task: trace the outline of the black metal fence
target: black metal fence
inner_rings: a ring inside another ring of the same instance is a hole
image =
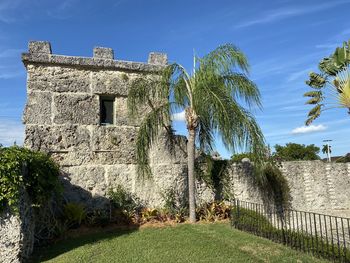
[[[269,206],[245,201],[235,200],[231,216],[231,222],[232,226],[240,230],[246,231],[284,244],[294,249],[300,250],[312,254],[316,256],[325,258],[340,262],[350,262],[350,219],[346,218],[316,213],[292,210],[285,211],[281,213],[273,206]]]

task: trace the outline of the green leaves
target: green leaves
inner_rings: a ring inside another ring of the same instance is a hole
[[[305,84],[318,91],[305,92],[304,97],[311,97],[305,103],[316,106],[310,110],[308,117],[305,123],[309,125],[320,116],[322,109],[327,104],[336,104],[342,108],[348,108],[350,113],[350,74],[349,70],[350,60],[350,41],[343,43],[343,46],[336,48],[335,52],[329,57],[322,59],[319,64],[320,73],[311,72],[308,79]],[[335,99],[335,103],[330,103],[326,101],[331,99]]]
[[[0,148],[0,212],[2,211],[8,206],[15,211],[19,200],[21,189],[25,190],[28,194],[33,204],[39,206],[48,200],[53,193],[58,193],[63,189],[58,179],[59,171],[58,167],[47,155],[38,152],[34,152],[24,148],[14,146],[7,148]],[[23,171],[24,165],[27,169],[27,172]]]

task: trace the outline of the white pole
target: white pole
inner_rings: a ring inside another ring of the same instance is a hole
[[[330,153],[329,143],[327,141],[327,150],[328,162],[331,162],[331,158]]]

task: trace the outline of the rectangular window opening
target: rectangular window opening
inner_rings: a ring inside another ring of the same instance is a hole
[[[109,125],[114,124],[114,104],[115,98],[111,96],[101,96],[100,99],[100,124],[103,125]]]

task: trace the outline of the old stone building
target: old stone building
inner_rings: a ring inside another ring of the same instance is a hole
[[[68,199],[94,205],[95,202],[103,201],[107,190],[119,184],[137,195],[149,206],[158,206],[162,204],[162,193],[171,187],[181,194],[186,193],[186,171],[185,140],[175,151],[175,155],[170,154],[165,147],[165,139],[161,137],[158,144],[151,150],[150,161],[153,172],[153,178],[148,180],[140,180],[136,174],[135,149],[135,140],[140,120],[133,120],[128,118],[126,106],[128,90],[131,82],[138,76],[153,75],[167,65],[167,55],[158,53],[150,53],[148,63],[133,62],[114,60],[113,50],[109,48],[95,48],[91,58],[54,55],[48,42],[29,42],[29,53],[23,54],[22,59],[28,73],[27,84],[27,102],[24,115],[25,131],[25,147],[50,153],[61,165],[66,184],[66,195]],[[282,171],[289,183],[293,200],[291,205],[296,209],[313,211],[342,211],[350,209],[350,164],[324,163],[320,161],[313,162],[285,162]],[[231,178],[228,186],[236,198],[258,202],[262,200],[244,170],[239,164],[232,164],[228,169]],[[197,202],[213,200],[216,191],[197,181]],[[140,119],[145,110],[140,108]]]
[[[153,179],[143,182],[136,177],[135,167],[135,142],[138,126],[141,121],[128,118],[127,109],[127,97],[129,84],[138,76],[153,74],[167,66],[167,55],[159,53],[149,53],[148,63],[144,63],[114,60],[113,49],[97,47],[93,49],[93,58],[56,55],[52,54],[50,43],[34,41],[29,43],[29,53],[22,54],[22,59],[27,71],[27,102],[24,113],[25,133],[25,147],[49,153],[58,161],[64,173],[66,185],[72,185],[66,189],[66,196],[69,200],[89,203],[102,201],[108,188],[120,184],[137,195],[148,204],[157,205],[161,202],[161,193],[165,188],[176,187],[183,189],[185,180],[184,176],[176,176],[185,172],[184,156],[179,152],[176,157],[168,153],[161,143],[152,150],[150,162],[155,175]]]

